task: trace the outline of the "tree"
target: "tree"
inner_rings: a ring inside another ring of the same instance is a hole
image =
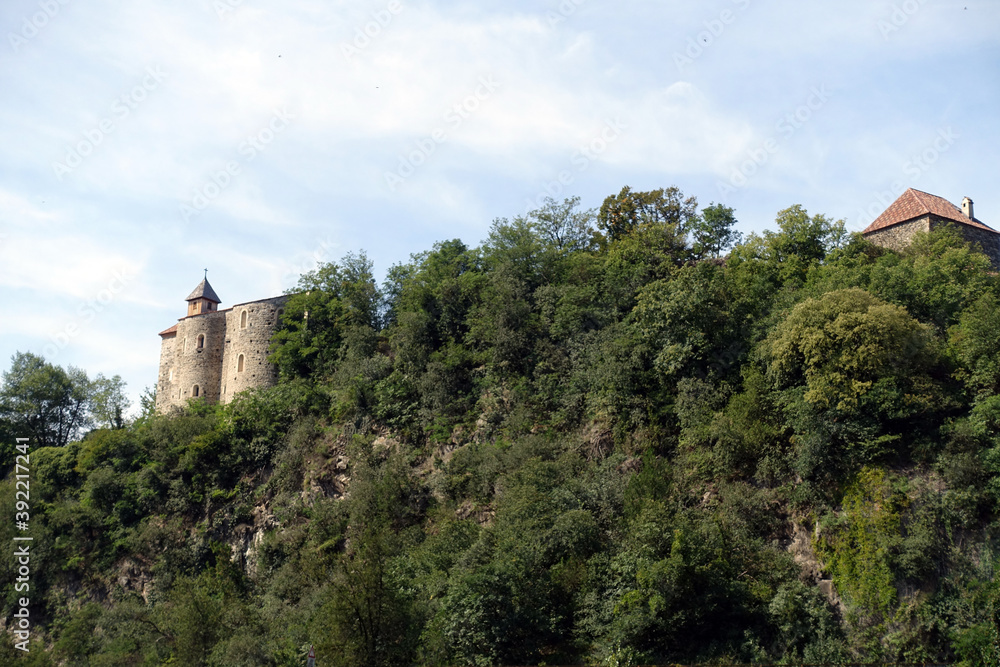
[[[698,258],[711,257],[718,257],[726,250],[739,243],[742,235],[733,228],[737,222],[735,218],[733,209],[720,204],[713,204],[703,210],[701,215],[692,219],[690,227],[694,255]]]
[[[796,432],[794,440],[798,451],[798,471],[804,478],[821,470],[825,472],[854,468],[885,455],[903,443],[915,448],[931,427],[930,418],[950,405],[936,378],[941,375],[932,328],[913,319],[904,308],[884,302],[859,288],[834,291],[798,304],[764,341],[764,353],[769,363],[768,376],[782,397],[787,418]]]
[[[708,261],[684,267],[669,279],[650,282],[639,291],[632,317],[643,339],[655,354],[654,366],[667,380],[675,382],[684,376],[724,376],[739,360],[743,350],[739,335],[739,312],[731,313],[739,303],[732,295],[725,280],[724,268]]]
[[[271,361],[277,364],[283,377],[307,377],[315,373],[332,373],[338,360],[347,328],[352,327],[379,329],[382,309],[382,297],[372,273],[372,263],[363,252],[357,255],[347,253],[339,265],[332,262],[320,265],[314,270],[302,275],[285,307],[283,326],[273,337]]]
[[[126,414],[130,406],[130,401],[125,392],[126,384],[118,374],[108,379],[99,373],[91,384],[90,390],[91,396],[91,415],[95,425],[100,428],[121,429],[125,427],[127,423]]]
[[[345,304],[348,323],[355,326],[369,327],[376,330],[381,329],[380,313],[382,309],[382,295],[376,283],[373,272],[373,263],[363,251],[358,254],[348,253],[341,259],[341,297]]]
[[[773,332],[768,342],[771,363],[769,371],[779,388],[801,383],[806,386],[805,400],[813,405],[845,411],[855,411],[863,398],[880,381],[887,378],[910,379],[926,368],[930,355],[931,332],[929,328],[913,319],[904,308],[886,303],[860,289],[852,288],[828,293],[817,299],[810,299],[795,307],[783,323]]]
[[[11,369],[3,373],[3,386],[0,390],[0,419],[7,420],[19,437],[31,437],[35,447],[63,446],[78,436],[89,423],[88,411],[91,384],[83,370],[71,367],[66,370],[48,363],[42,357],[29,353],[17,352],[12,358]]]
[[[1000,338],[996,335],[1000,328],[1000,301],[994,293],[986,292],[969,308],[962,313],[958,324],[950,329],[950,342],[952,353],[962,366],[959,374],[973,393],[981,400],[1000,393]]]
[[[139,398],[139,415],[133,422],[134,425],[147,424],[156,414],[156,396],[157,394],[155,386],[146,386]]]
[[[418,374],[423,371],[432,352],[447,346],[461,346],[468,332],[467,316],[478,300],[483,276],[480,254],[457,239],[436,243],[431,251],[413,255],[409,264],[392,268],[389,279],[390,311],[391,325],[388,332],[397,369],[409,374]]]
[[[409,600],[392,568],[391,560],[402,548],[400,533],[412,519],[409,512],[414,489],[410,488],[411,481],[400,459],[395,456],[380,464],[369,452],[357,451],[359,461],[353,468],[349,503],[350,521],[347,529],[345,552],[337,559],[330,590],[332,597],[320,610],[313,630],[318,636],[317,651],[330,656],[335,665],[363,665],[375,667],[409,663],[415,643]]]
[[[542,239],[560,252],[566,253],[590,249],[593,242],[593,224],[596,218],[594,210],[577,211],[580,201],[579,197],[566,198],[561,204],[550,197],[546,197],[541,208],[529,212],[527,218],[533,228]]]
[[[629,186],[625,186],[618,195],[608,196],[604,201],[598,214],[598,225],[612,242],[628,235],[641,224],[668,225],[676,226],[678,233],[686,233],[692,223],[697,217],[697,200],[693,197],[684,198],[680,190],[673,186],[648,192],[633,192]]]
[[[765,274],[773,285],[783,285],[790,282],[801,286],[812,268],[820,265],[831,251],[842,246],[848,237],[843,220],[833,221],[821,214],[810,216],[800,204],[778,212],[776,219],[780,231],[765,230],[761,236],[752,233],[747,241],[732,253],[731,257],[737,265],[749,263],[752,271]]]

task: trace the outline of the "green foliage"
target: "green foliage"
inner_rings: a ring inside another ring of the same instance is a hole
[[[648,192],[633,192],[629,186],[625,186],[618,195],[606,197],[599,211],[597,220],[598,226],[606,235],[611,242],[624,238],[642,225],[675,227],[679,233],[686,233],[690,224],[696,217],[697,202],[694,197],[684,198],[680,190],[675,187],[663,188]]]
[[[559,253],[571,253],[593,249],[595,231],[593,227],[596,218],[593,210],[581,211],[576,210],[580,202],[580,197],[569,198],[560,203],[546,196],[542,208],[528,212],[528,218],[534,230],[544,242]]]
[[[77,472],[88,472],[106,464],[119,473],[136,472],[149,461],[139,439],[135,434],[124,430],[102,430],[92,431],[81,443],[76,468]]]
[[[830,533],[824,535],[819,544],[840,594],[850,606],[855,622],[864,625],[876,625],[891,622],[895,613],[898,599],[894,581],[892,564],[893,558],[900,545],[900,514],[907,500],[892,488],[891,481],[881,469],[863,468],[847,489],[843,499],[843,516],[826,529]]]
[[[786,658],[800,660],[808,664],[845,662],[849,657],[841,643],[843,638],[841,629],[827,601],[817,589],[806,585],[799,581],[783,583],[768,605],[768,613],[777,630],[783,653]]]
[[[282,378],[271,390],[244,392],[224,407],[196,400],[174,415],[156,415],[147,390],[139,419],[128,423],[120,381],[57,368],[32,355],[18,355],[4,378],[0,457],[9,472],[18,453],[11,438],[40,433],[31,443],[32,609],[38,664],[301,665],[311,644],[321,665],[796,663],[879,662],[990,664],[998,650],[997,513],[1000,508],[1000,400],[996,366],[997,284],[982,255],[946,229],[922,235],[903,254],[875,247],[837,222],[794,206],[778,213],[777,228],[739,242],[733,209],[715,204],[703,210],[674,187],[640,194],[625,188],[594,214],[570,198],[493,224],[479,248],[447,240],[391,268],[380,290],[363,253],[309,271],[291,294],[272,351]],[[0,483],[0,514],[15,515],[15,479]],[[831,574],[842,608],[813,583]],[[0,577],[13,580],[17,563],[0,560]],[[0,540],[12,545],[16,526],[0,524]],[[17,603],[8,588],[4,614]]]
[[[742,235],[733,228],[737,222],[732,208],[719,204],[712,204],[704,209],[699,217],[692,220],[690,226],[690,232],[692,239],[692,250],[696,258],[719,257],[726,251],[739,243]]]
[[[955,652],[962,662],[957,663],[963,667],[975,665],[985,667],[994,667],[1000,664],[1000,587],[995,579],[984,581],[976,581],[966,590],[964,602],[973,617],[968,625],[954,629],[954,640]]]
[[[123,429],[127,421],[126,415],[130,407],[130,401],[125,392],[126,385],[118,374],[109,379],[100,374],[91,382],[90,393],[90,401],[92,418],[96,426],[101,428],[118,429]]]
[[[855,233],[848,243],[832,253],[826,262],[810,275],[810,292],[819,293],[850,287],[859,287],[886,301],[903,307],[920,322],[934,325],[940,333],[955,324],[965,309],[987,293],[995,291],[996,279],[991,272],[988,258],[969,246],[952,227],[945,226],[928,233],[918,233],[904,253],[899,254],[874,246]]]
[[[860,289],[848,289],[828,293],[818,300],[807,300],[794,309],[768,341],[769,375],[779,388],[805,385],[805,402],[822,409],[831,409],[848,413],[856,411],[868,393],[891,381],[917,380],[931,362],[930,332],[909,316],[905,309],[885,303]],[[906,409],[903,404],[895,409]]]
[[[88,404],[91,392],[91,384],[82,370],[71,367],[66,370],[48,363],[42,357],[29,353],[18,352],[12,357],[10,370],[3,372],[3,384],[0,390],[0,417],[9,423],[11,427],[19,437],[29,437],[36,446],[64,446],[88,425]]]
[[[702,262],[682,269],[667,280],[660,280],[647,284],[639,293],[633,316],[637,327],[652,348],[657,351],[653,363],[667,382],[698,374],[723,377],[738,361],[741,353],[740,344],[732,329],[739,321],[730,310],[733,304],[722,268],[712,263]]]
[[[666,225],[651,223],[643,223],[608,248],[606,261],[604,285],[618,316],[625,316],[635,304],[636,293],[651,281],[669,279],[676,269],[688,260],[688,251],[686,238],[676,225]]]
[[[412,484],[396,457],[383,462],[365,461],[356,467],[350,502],[350,517],[345,551],[337,561],[328,595],[330,600],[324,604],[313,624],[314,631],[318,636],[317,649],[330,657],[332,664],[381,666],[407,663],[414,650],[416,631],[412,619],[411,604],[392,566],[392,559],[400,552],[400,533],[412,519]]]
[[[804,282],[809,272],[820,265],[831,251],[841,246],[847,240],[843,221],[832,221],[823,215],[810,216],[799,204],[778,212],[776,220],[779,228],[778,232],[767,230],[759,236],[752,233],[745,243],[733,251],[732,259],[736,265],[746,262],[752,263],[757,271],[775,286],[789,285],[798,286]]]
[[[950,329],[949,334],[951,350],[959,362],[958,374],[972,393],[981,399],[1000,394],[1000,336],[995,335],[1000,329],[1000,300],[994,292],[990,291],[982,294],[970,307],[963,311],[957,324]]]
[[[357,256],[349,252],[339,263],[327,263],[302,276],[288,301],[282,318],[283,326],[272,339],[272,361],[277,364],[282,375],[287,378],[331,373],[338,359],[346,329],[350,327],[378,328],[383,299],[372,274],[372,263],[363,252]]]
[[[901,307],[887,304],[861,289],[851,288],[830,292],[817,299],[808,299],[795,307],[780,325],[774,328],[764,345],[770,381],[783,393],[781,400],[796,434],[799,461],[796,466],[801,476],[815,476],[819,469],[834,467],[848,470],[898,451],[899,443],[906,436],[919,436],[914,418],[922,419],[948,406],[943,389],[936,380],[938,359],[931,329],[915,320]]]

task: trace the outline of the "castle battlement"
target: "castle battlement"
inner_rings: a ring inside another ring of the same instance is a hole
[[[174,407],[184,407],[189,398],[202,398],[209,402],[227,403],[239,392],[247,389],[273,386],[278,380],[277,368],[267,360],[271,337],[280,325],[284,305],[289,297],[281,296],[238,304],[223,310],[217,309],[221,301],[205,278],[188,297],[188,314],[171,327],[159,334],[162,340],[156,400],[157,411],[164,412]]]

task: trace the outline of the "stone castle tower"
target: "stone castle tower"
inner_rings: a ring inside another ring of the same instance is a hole
[[[1000,233],[976,218],[972,200],[965,196],[961,209],[942,197],[912,189],[907,190],[862,232],[863,236],[874,244],[900,251],[909,245],[917,232],[929,232],[941,226],[953,226],[967,242],[979,246],[984,254],[989,257],[995,270],[1000,270]]]
[[[225,310],[217,310],[221,301],[205,277],[187,298],[187,314],[173,326],[159,334],[162,340],[156,399],[156,410],[163,413],[173,407],[184,407],[189,398],[202,398],[209,402],[227,403],[239,392],[247,389],[273,386],[277,381],[277,368],[267,361],[271,336],[279,326],[283,307],[288,297],[282,296],[239,304]]]

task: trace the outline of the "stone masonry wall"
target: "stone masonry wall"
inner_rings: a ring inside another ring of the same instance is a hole
[[[914,235],[919,232],[929,232],[942,226],[951,226],[957,229],[966,241],[979,247],[991,260],[994,270],[1000,270],[1000,234],[993,233],[982,229],[932,216],[925,216],[915,220],[895,225],[869,233],[864,237],[874,244],[900,252],[906,249],[912,242]]]
[[[221,368],[225,336],[226,319],[224,312],[216,312],[183,319],[179,323],[175,355],[179,369],[178,392],[182,405],[189,398],[194,397],[194,386],[199,386],[199,396],[210,402],[218,401],[220,397]],[[197,339],[200,334],[205,335],[204,347],[198,350]]]
[[[957,225],[949,221],[934,219],[931,224],[932,230],[943,225],[952,225],[958,228],[965,240],[971,244],[979,246],[981,251],[990,258],[994,270],[1000,269],[1000,234],[993,233],[979,228],[966,225]]]
[[[226,404],[238,393],[247,389],[272,386],[278,382],[278,368],[268,361],[271,338],[280,324],[279,313],[289,297],[282,296],[274,298],[237,305],[226,312],[226,335],[224,357],[222,365],[222,386],[221,401]],[[243,358],[243,370],[238,369],[241,354]],[[246,313],[246,325],[243,326],[243,313]]]
[[[175,355],[176,335],[172,334],[162,338],[160,362],[156,393],[156,411],[161,412],[166,410],[172,405],[177,393],[173,386],[174,375],[173,371],[176,365]]]
[[[198,387],[199,396],[210,402],[218,401],[220,397],[220,383],[226,320],[224,311],[184,318],[178,322],[176,336],[164,339],[161,348],[160,370],[157,394],[157,410],[164,410],[174,406],[183,407],[189,398],[194,397],[194,387]],[[205,335],[202,348],[198,348],[198,335]]]
[[[895,225],[866,234],[865,238],[876,245],[900,252],[906,249],[912,242],[914,236],[919,232],[930,232],[930,220],[928,215],[915,220]]]
[[[277,367],[267,361],[271,337],[280,324],[279,314],[289,297],[279,297],[241,304],[229,309],[179,319],[176,334],[163,337],[157,387],[156,409],[162,412],[174,407],[184,407],[193,394],[195,385],[199,390],[199,396],[210,402],[228,403],[240,391],[271,386],[277,383],[278,375]],[[203,347],[198,349],[198,335],[205,335]],[[239,371],[239,358],[243,356],[243,370]],[[247,316],[246,325],[242,326],[243,312]]]

